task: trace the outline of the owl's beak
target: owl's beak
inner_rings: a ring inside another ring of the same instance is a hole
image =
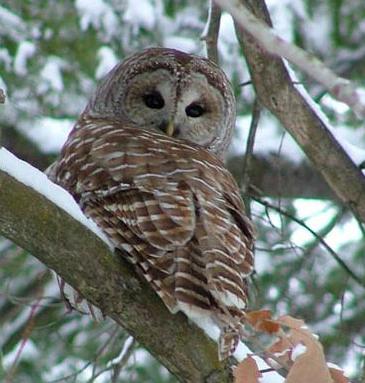
[[[166,129],[166,134],[171,137],[174,135],[175,129],[174,123],[171,121],[169,121]]]
[[[169,120],[171,121],[167,121],[163,122],[160,126],[160,129],[166,134],[171,137],[174,135],[175,131],[175,127],[173,121]]]

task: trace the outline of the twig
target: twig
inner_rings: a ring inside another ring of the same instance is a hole
[[[338,76],[321,61],[313,55],[292,44],[288,43],[275,33],[276,32],[254,16],[239,0],[214,0],[221,8],[230,13],[236,22],[246,31],[268,52],[273,55],[283,57],[296,65],[319,83],[323,85],[337,99],[345,103],[360,117],[365,117],[365,90],[359,88],[352,82],[344,78]]]
[[[6,97],[5,94],[4,90],[0,88],[0,104],[4,104],[5,102]]]
[[[340,266],[347,272],[349,276],[361,286],[365,289],[365,284],[364,279],[360,277],[352,270],[350,268],[338,255],[328,244],[323,238],[322,238],[313,230],[302,220],[294,216],[285,210],[274,205],[266,201],[256,197],[253,197],[255,201],[261,204],[266,208],[270,208],[291,219],[303,227],[315,237],[323,247],[327,248],[326,249]]]
[[[242,186],[244,198],[248,216],[251,217],[251,213],[250,202],[251,198],[248,194],[250,183],[250,172],[253,154],[254,143],[258,125],[261,113],[261,107],[257,98],[256,97],[253,107],[252,116],[246,148],[243,165],[243,171]]]
[[[219,30],[220,26],[221,12],[221,8],[218,6],[211,0],[210,2],[208,18],[205,30],[203,34],[201,39],[205,41],[207,51],[207,55],[210,60],[215,62],[218,66],[219,62],[218,47],[217,49]]]
[[[129,336],[126,340],[123,346],[119,359],[120,359],[117,363],[113,363],[113,374],[111,380],[112,383],[117,383],[121,370],[122,370],[128,361],[134,350],[134,346],[136,345],[136,341],[133,337]]]
[[[15,356],[15,358],[9,371],[5,379],[5,383],[12,383],[13,381],[16,370],[17,365],[23,351],[34,327],[34,320],[37,310],[38,310],[41,299],[41,297],[36,300],[36,302],[32,305],[31,309],[27,323],[22,336],[22,340],[19,348]]]

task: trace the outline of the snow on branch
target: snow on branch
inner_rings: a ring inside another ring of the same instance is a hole
[[[268,52],[273,55],[284,57],[289,61],[296,65],[328,90],[334,97],[348,105],[356,114],[360,118],[365,117],[365,89],[359,88],[352,82],[344,78],[338,76],[321,61],[313,55],[292,44],[287,42],[277,35],[275,31],[253,15],[245,6],[240,3],[240,0],[214,0],[221,8],[231,14],[234,20],[245,30]]]

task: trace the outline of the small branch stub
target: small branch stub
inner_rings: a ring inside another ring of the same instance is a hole
[[[4,104],[5,102],[6,97],[5,94],[4,90],[0,88],[0,104]]]

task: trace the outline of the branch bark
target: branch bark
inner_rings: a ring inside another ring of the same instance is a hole
[[[365,178],[359,168],[354,164],[341,146],[329,131],[323,122],[292,83],[289,75],[281,58],[274,56],[261,48],[256,39],[236,21],[236,29],[251,75],[254,86],[261,103],[273,113],[281,122],[286,129],[296,140],[315,167],[322,175],[342,203],[350,208],[361,221],[365,223]],[[241,4],[251,11],[255,16],[271,26],[271,21],[264,0],[241,0]]]
[[[224,364],[219,363],[217,356],[217,345],[205,335],[203,331],[188,322],[183,314],[171,315],[161,301],[145,282],[139,279],[129,264],[110,252],[109,248],[93,233],[43,196],[31,188],[26,186],[3,171],[0,171],[0,233],[28,251],[50,268],[54,270],[68,283],[76,289],[88,300],[100,308],[104,314],[110,317],[123,327],[145,347],[182,382],[195,383],[229,383],[233,381],[231,370],[232,361],[228,361]]]

